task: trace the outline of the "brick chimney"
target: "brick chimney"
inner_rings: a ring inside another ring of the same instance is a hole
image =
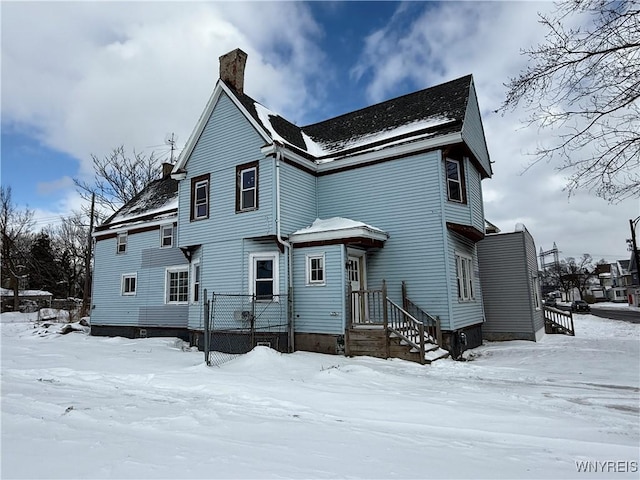
[[[247,54],[240,49],[236,49],[219,57],[220,65],[220,79],[224,81],[229,86],[240,93],[243,93],[244,80],[244,71],[247,58]]]
[[[166,163],[162,163],[162,178],[165,178],[169,176],[174,166],[174,164],[165,162]]]

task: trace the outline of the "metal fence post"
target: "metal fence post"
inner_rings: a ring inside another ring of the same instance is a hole
[[[204,304],[204,349],[205,361],[206,365],[210,366],[210,324],[210,318],[209,314],[210,310],[210,306],[207,294],[207,290],[204,288],[203,296],[205,301]]]

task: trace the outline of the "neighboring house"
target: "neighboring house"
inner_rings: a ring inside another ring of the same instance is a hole
[[[639,270],[637,262],[637,258],[640,257],[640,249],[637,253],[633,252],[631,253],[631,257],[628,265],[629,283],[627,287],[627,300],[630,305],[640,307],[640,279]]]
[[[21,311],[33,312],[40,308],[51,307],[53,296],[52,292],[37,290],[19,290],[18,293]],[[14,291],[10,289],[0,288],[1,308],[1,312],[9,311],[13,311],[14,303]]]
[[[630,284],[631,276],[628,270],[630,261],[619,260],[613,263],[596,265],[596,273],[598,276],[599,286],[592,290],[596,300],[619,302],[627,302],[627,288]]]
[[[348,352],[349,328],[373,321],[378,304],[364,302],[366,292],[381,289],[385,280],[388,298],[397,305],[409,305],[439,321],[441,344],[455,352],[481,344],[484,317],[476,245],[485,235],[481,181],[492,174],[472,77],[467,76],[318,123],[299,128],[243,93],[245,53],[237,49],[220,58],[220,78],[170,177],[157,181],[96,230],[95,266],[91,321],[93,334],[126,335],[179,335],[200,346],[204,328],[204,289],[214,294],[211,315],[216,338],[242,336],[251,324],[252,343],[266,342],[281,350],[298,349],[333,353]]]
[[[544,320],[542,308],[540,283],[535,244],[533,238],[524,225],[518,224],[514,232],[490,234],[478,243],[478,257],[486,322],[482,328],[483,337],[488,340],[527,340],[538,341],[544,334]]]

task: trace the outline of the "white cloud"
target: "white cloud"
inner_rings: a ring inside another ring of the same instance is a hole
[[[92,2],[7,2],[2,4],[2,120],[36,132],[44,144],[77,157],[81,174],[91,174],[91,153],[102,156],[123,143],[128,149],[162,145],[166,133],[175,132],[180,146],[186,142],[218,78],[218,56],[239,46],[249,54],[245,86],[250,95],[291,120],[303,125],[326,100],[326,84],[333,76],[331,60],[318,46],[324,34],[305,4],[296,2],[224,2],[208,3],[138,2],[130,3]],[[484,182],[487,218],[504,230],[512,230],[516,222],[524,222],[542,247],[548,248],[555,241],[566,254],[577,255],[585,251],[626,256],[624,239],[628,236],[628,219],[640,215],[637,199],[613,206],[582,192],[569,200],[553,164],[536,164],[524,172],[531,159],[527,155],[550,134],[520,126],[521,112],[501,116],[493,112],[504,99],[504,84],[526,64],[520,50],[543,40],[535,12],[554,8],[550,3],[510,2],[402,3],[384,28],[372,33],[365,41],[365,49],[352,71],[352,79],[364,84],[370,102],[387,99],[401,85],[406,93],[473,72],[495,176]],[[71,193],[48,214],[78,207],[79,200]]]
[[[534,236],[538,245],[550,249],[555,240],[566,255],[577,256],[585,252],[593,252],[595,257],[606,255],[627,257],[625,240],[629,234],[627,220],[640,214],[638,200],[632,200],[613,206],[585,192],[578,192],[569,199],[564,189],[568,172],[558,172],[554,163],[534,163],[530,153],[553,138],[554,133],[521,126],[525,113],[518,111],[502,116],[493,112],[501,105],[506,90],[504,84],[524,67],[527,58],[520,54],[521,50],[544,41],[543,31],[537,21],[537,11],[550,11],[554,4],[526,2],[447,2],[438,4],[414,4],[409,8],[403,5],[384,28],[372,33],[367,39],[362,56],[352,71],[352,78],[367,82],[366,89],[371,102],[387,99],[401,85],[410,85],[407,92],[473,73],[494,172],[493,178],[483,182],[486,217],[505,231],[512,231],[516,223],[524,223]]]
[[[39,182],[37,185],[37,192],[40,194],[46,194],[54,192],[61,190],[68,189],[74,186],[73,178],[66,176],[59,179],[49,182]]]
[[[3,38],[12,40],[2,42],[3,72],[3,120],[38,132],[38,137],[45,145],[72,155],[80,161],[80,173],[89,174],[91,170],[91,153],[101,156],[120,144],[138,149],[163,143],[166,132],[175,132],[183,145],[186,141],[199,116],[218,77],[218,56],[239,46],[249,54],[246,86],[250,94],[291,118],[303,119],[306,108],[322,98],[318,72],[328,69],[313,39],[321,33],[303,3],[187,3],[143,2],[122,4],[100,3],[29,3],[4,3],[2,19]]]

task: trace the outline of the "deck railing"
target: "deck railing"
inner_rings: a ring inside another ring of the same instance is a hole
[[[544,320],[547,333],[565,333],[575,337],[575,333],[572,313],[552,307],[544,306],[543,309]]]

